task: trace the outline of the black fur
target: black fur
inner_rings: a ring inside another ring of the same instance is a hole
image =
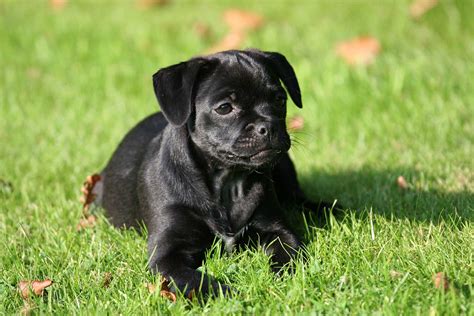
[[[289,262],[300,246],[298,239],[284,224],[281,205],[309,203],[299,187],[294,167],[287,153],[290,146],[290,139],[286,131],[286,93],[279,81],[284,84],[292,100],[298,107],[302,107],[301,93],[294,70],[283,55],[255,50],[228,51],[204,57],[199,57],[158,71],[153,77],[154,89],[162,111],[143,120],[126,135],[102,173],[104,181],[102,203],[111,222],[118,227],[137,227],[142,221],[148,229],[149,266],[151,270],[160,273],[173,282],[178,289],[183,291],[198,290],[205,293],[218,290],[218,283],[195,269],[202,264],[205,252],[210,247],[216,236],[223,239],[227,250],[251,238],[260,242],[271,257],[275,270]],[[229,104],[232,108],[228,114],[217,113],[227,111]],[[222,284],[224,293],[228,288]]]

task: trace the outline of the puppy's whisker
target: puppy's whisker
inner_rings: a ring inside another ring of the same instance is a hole
[[[296,131],[297,130],[290,130],[289,133],[290,136],[295,135],[301,136],[302,135],[306,137],[309,137],[312,138],[317,136],[311,133],[300,130]]]
[[[290,138],[292,142],[293,143],[305,145],[306,143],[306,141],[300,138],[292,137]]]

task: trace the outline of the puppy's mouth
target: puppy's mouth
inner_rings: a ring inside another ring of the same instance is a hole
[[[257,160],[263,158],[279,155],[282,151],[281,150],[273,149],[265,149],[251,155],[239,155],[234,153],[228,152],[221,152],[226,158],[231,159],[253,160]]]
[[[236,165],[241,164],[251,166],[258,166],[271,163],[276,160],[281,154],[285,152],[285,151],[281,149],[269,148],[265,148],[254,153],[247,155],[238,154],[233,152],[227,151],[218,151],[219,155],[226,161],[231,164]]]

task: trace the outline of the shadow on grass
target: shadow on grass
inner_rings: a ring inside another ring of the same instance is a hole
[[[462,189],[450,192],[446,192],[418,186],[417,183],[436,183],[437,179],[411,169],[374,170],[365,167],[359,170],[352,170],[333,173],[314,171],[308,174],[300,173],[299,179],[305,193],[314,200],[333,201],[337,199],[344,207],[362,217],[367,216],[367,211],[372,210],[373,214],[378,214],[389,218],[397,218],[437,223],[448,220],[454,220],[458,223],[474,221],[474,193],[467,190],[466,186]],[[409,185],[407,189],[402,189],[397,185],[396,180],[401,174],[405,177]]]

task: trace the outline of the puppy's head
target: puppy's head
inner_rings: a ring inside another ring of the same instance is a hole
[[[274,162],[280,154],[286,152],[290,147],[290,139],[287,133],[285,124],[287,94],[280,82],[284,85],[294,103],[301,108],[302,104],[300,90],[294,70],[282,54],[247,49],[246,51],[227,51],[204,57],[200,57],[162,69],[153,76],[154,89],[162,111],[169,123],[177,127],[186,125],[189,130],[192,141],[207,156],[225,166],[254,168]]]

